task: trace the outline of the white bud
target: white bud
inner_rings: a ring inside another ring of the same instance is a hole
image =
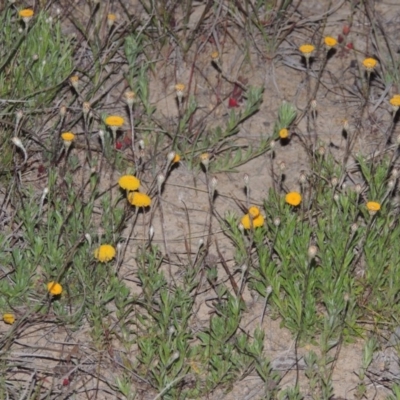
[[[171,163],[175,157],[176,153],[175,151],[170,151],[167,156],[167,159],[168,163]]]
[[[152,239],[154,235],[154,227],[151,225],[149,229],[149,240],[153,240]]]
[[[139,140],[138,145],[139,143],[139,148],[143,150],[144,150],[145,146],[144,140]]]
[[[91,236],[88,232],[87,234],[86,232],[85,237],[88,242],[90,248],[92,245],[92,241]]]

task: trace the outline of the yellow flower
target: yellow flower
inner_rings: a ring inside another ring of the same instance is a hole
[[[116,15],[112,13],[109,13],[107,16],[107,24],[110,29],[113,25],[116,19]]]
[[[255,228],[263,226],[264,222],[264,217],[260,214],[255,217],[251,217],[250,214],[247,214],[243,216],[241,220],[241,224],[243,225],[244,229],[248,230],[251,229],[252,225]]]
[[[116,251],[114,247],[110,245],[106,244],[105,244],[103,245],[102,245],[94,251],[94,256],[98,261],[103,262],[107,262],[111,260],[115,257]]]
[[[79,77],[76,75],[74,75],[70,77],[69,80],[71,84],[74,88],[77,88],[79,83]]]
[[[285,139],[288,138],[289,134],[288,129],[284,128],[279,131],[279,136],[281,139]]]
[[[211,59],[214,61],[218,60],[219,56],[219,52],[217,51],[213,51],[211,54]]]
[[[309,58],[314,51],[315,50],[315,46],[310,44],[304,44],[299,47],[300,52],[302,53],[304,57]]]
[[[369,211],[376,212],[380,210],[381,206],[378,202],[370,201],[368,201],[366,205],[366,206]]]
[[[180,101],[183,96],[185,88],[185,85],[183,83],[179,83],[175,85],[176,94],[178,98]]]
[[[117,128],[122,126],[124,122],[124,118],[123,118],[119,116],[108,116],[107,118],[106,116],[105,123],[106,125],[112,128]]]
[[[296,192],[290,192],[286,194],[285,199],[286,203],[293,206],[297,206],[301,203],[302,197],[300,193]]]
[[[12,325],[15,321],[15,316],[13,314],[9,313],[5,313],[4,315],[3,313],[3,319],[4,323]]]
[[[65,132],[61,134],[61,137],[64,142],[71,142],[75,139],[75,135],[73,133],[69,132]]]
[[[19,11],[19,15],[25,22],[25,19],[29,19],[28,20],[32,18],[34,14],[34,11],[31,9],[23,9]]]
[[[400,95],[394,95],[389,101],[389,102],[391,105],[394,112],[395,112],[399,109],[400,105]]]
[[[365,58],[363,62],[363,66],[365,67],[368,72],[370,72],[374,69],[377,64],[377,60],[376,60],[373,58]]]
[[[330,36],[326,36],[324,39],[324,41],[325,45],[329,48],[332,48],[337,45],[337,40],[334,38]]]
[[[58,283],[53,281],[50,281],[47,285],[48,292],[52,295],[57,296],[55,295],[60,295],[62,292],[62,288],[61,284]]]
[[[126,103],[127,103],[131,108],[134,103],[136,95],[132,90],[129,90],[125,91],[124,95]]]
[[[136,207],[147,207],[151,205],[151,198],[146,194],[138,192],[132,192],[128,194],[127,198],[130,204]]]
[[[180,155],[179,154],[175,154],[174,159],[173,157],[172,163],[174,163],[174,164],[179,162],[181,159]]]
[[[254,218],[258,217],[260,215],[260,211],[258,207],[254,206],[253,206],[251,207],[250,207],[248,211],[249,215],[250,215]]]
[[[119,178],[118,182],[120,187],[125,190],[132,191],[136,190],[139,188],[140,184],[140,180],[134,176],[132,175],[124,175]]]

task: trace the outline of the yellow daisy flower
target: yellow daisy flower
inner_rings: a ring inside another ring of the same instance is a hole
[[[285,199],[286,203],[293,206],[297,206],[301,203],[302,199],[302,197],[300,193],[296,192],[290,192],[286,194]]]
[[[111,116],[106,117],[105,121],[104,121],[106,125],[112,128],[117,128],[121,127],[124,123],[124,118],[119,116],[115,116],[111,115]]]
[[[182,96],[185,89],[185,85],[182,83],[178,83],[175,85],[175,89],[176,91],[178,96]]]
[[[315,50],[315,46],[310,44],[303,44],[305,45],[301,45],[299,48],[300,51],[304,57],[309,58],[314,51]]]
[[[29,20],[33,17],[34,13],[35,12],[31,9],[23,9],[19,11],[19,15],[24,21],[25,22],[29,22]]]
[[[391,105],[394,112],[397,112],[400,106],[400,95],[394,95],[389,101],[389,102]]]
[[[103,262],[107,262],[112,260],[115,256],[116,252],[115,248],[112,245],[104,244],[97,248],[94,252],[94,256],[98,261]]]
[[[376,212],[380,210],[381,206],[378,202],[370,201],[368,201],[366,205],[367,209],[370,211]]]
[[[62,288],[61,284],[58,283],[53,281],[50,281],[47,285],[47,289],[50,294],[54,296],[60,295],[62,292]]]
[[[140,180],[134,176],[132,175],[125,175],[120,177],[118,181],[119,185],[122,189],[130,191],[134,191],[138,189],[140,185]]]
[[[138,192],[132,192],[128,194],[127,198],[130,204],[136,207],[147,207],[151,205],[151,198],[146,194]]]
[[[336,46],[338,42],[337,41],[336,39],[330,36],[326,36],[324,39],[324,41],[325,45],[329,48],[332,48]]]
[[[4,315],[3,313],[3,319],[4,323],[11,325],[15,322],[15,316],[13,314],[9,313],[5,313]]]
[[[377,64],[377,60],[376,60],[373,58],[365,58],[363,62],[363,66],[365,67],[368,72],[370,72],[375,68]]]
[[[174,163],[174,164],[179,162],[181,159],[180,155],[179,154],[175,154],[174,159],[173,157],[172,163]]]
[[[254,218],[258,217],[260,215],[260,211],[258,207],[254,206],[253,206],[251,207],[250,207],[248,211],[249,215],[250,215]]]
[[[287,128],[284,128],[279,131],[279,137],[282,139],[287,139],[289,135],[289,132]]]
[[[219,52],[217,51],[213,51],[211,54],[211,58],[214,62],[215,61],[219,59]]]
[[[71,132],[65,132],[61,134],[61,137],[64,142],[71,142],[75,139],[75,135]]]
[[[244,229],[248,230],[251,229],[252,225],[255,228],[263,226],[264,222],[264,217],[260,214],[254,218],[250,217],[250,214],[247,214],[243,216],[241,220],[241,224],[243,225]]]

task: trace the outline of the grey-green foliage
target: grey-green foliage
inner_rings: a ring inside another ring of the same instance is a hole
[[[46,13],[42,12],[32,18],[27,31],[23,29],[24,25],[13,9],[9,9],[0,14],[0,23],[2,27],[0,34],[0,98],[8,100],[19,100],[24,101],[23,108],[35,108],[52,100],[59,90],[59,86],[73,71],[72,47],[71,42],[62,32],[60,22],[50,18]]]

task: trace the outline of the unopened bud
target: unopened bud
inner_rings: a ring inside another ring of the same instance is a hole
[[[149,229],[149,240],[153,240],[152,239],[154,235],[154,227],[151,225]]]
[[[173,161],[176,155],[176,152],[175,151],[171,151],[167,154],[167,158],[168,164],[169,164]]]
[[[275,217],[273,221],[273,222],[276,227],[280,227],[279,226],[281,222],[281,219],[279,217]]]
[[[303,184],[307,182],[307,177],[305,172],[303,171],[302,170],[299,177],[299,181],[302,185]]]
[[[90,248],[92,245],[92,239],[90,234],[88,232],[87,234],[86,232],[85,237],[89,245]]]
[[[218,179],[215,177],[214,176],[211,180],[211,187],[214,191],[216,188],[218,183]]]
[[[60,107],[59,111],[60,115],[62,118],[65,117],[65,116],[67,112],[67,107],[63,105],[63,106]]]
[[[310,259],[316,258],[315,257],[317,253],[318,249],[315,245],[311,245],[308,250],[308,255]]]
[[[129,107],[132,107],[134,103],[136,95],[135,92],[134,92],[130,90],[126,90],[124,94],[125,100]]]

